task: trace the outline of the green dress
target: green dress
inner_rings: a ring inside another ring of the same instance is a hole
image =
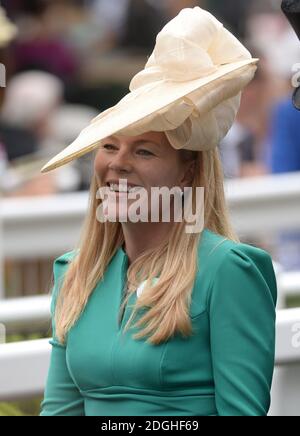
[[[137,297],[136,293],[132,294],[124,312],[120,326],[117,322],[128,265],[128,256],[121,246],[110,262],[103,279],[96,287],[80,317],[68,333],[66,346],[59,343],[56,337],[53,316],[59,283],[74,252],[68,252],[54,261],[54,286],[51,304],[53,337],[50,341],[52,348],[50,364],[40,416],[71,415],[100,416],[157,416],[161,415],[194,416],[218,415],[223,416],[263,416],[267,414],[270,404],[270,392],[274,366],[276,302],[277,296],[277,285],[271,257],[266,251],[248,244],[234,242],[204,228],[198,247],[198,271],[193,289],[190,313],[194,334],[187,339],[178,334],[168,341],[158,345],[151,345],[144,339],[134,340],[132,335],[137,329],[129,329],[124,335],[121,330],[130,316],[131,306]]]

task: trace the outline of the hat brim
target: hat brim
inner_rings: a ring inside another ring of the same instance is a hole
[[[116,105],[104,112],[102,118],[99,114],[99,119],[92,121],[71,144],[51,159],[41,170],[42,173],[48,172],[68,163],[95,149],[101,140],[118,132],[138,122],[173,103],[196,90],[201,88],[221,78],[224,78],[231,73],[252,64],[254,65],[258,63],[259,59],[253,58],[219,66],[216,72],[202,78],[186,82],[177,82],[164,80],[146,85],[129,93]]]

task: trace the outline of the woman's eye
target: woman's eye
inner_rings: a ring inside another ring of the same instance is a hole
[[[136,152],[145,156],[150,156],[154,154],[149,151],[144,149],[141,149]],[[111,144],[104,144],[102,147],[107,150],[111,150],[115,149],[115,146]]]
[[[147,150],[142,149],[137,152],[142,152],[142,154],[146,154],[146,157],[147,155],[150,156],[154,154],[152,153]]]
[[[114,147],[112,144],[105,144],[104,143],[103,148],[107,149],[111,148],[115,148]]]

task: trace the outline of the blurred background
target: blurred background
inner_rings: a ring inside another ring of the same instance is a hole
[[[44,341],[51,335],[49,316],[49,296],[52,285],[52,267],[54,258],[71,249],[78,237],[87,205],[87,196],[92,172],[93,152],[49,174],[40,174],[40,168],[52,157],[72,142],[86,125],[100,112],[117,103],[127,93],[131,77],[143,68],[155,45],[155,37],[165,24],[185,7],[201,6],[212,13],[245,44],[254,57],[260,58],[259,68],[254,79],[244,92],[239,113],[232,128],[219,147],[224,170],[228,200],[233,220],[242,242],[253,244],[269,251],[274,260],[280,292],[278,309],[286,322],[279,334],[278,365],[274,387],[273,413],[300,415],[300,386],[293,381],[300,378],[300,347],[282,342],[300,320],[300,155],[300,113],[293,108],[291,100],[293,89],[291,79],[300,68],[300,43],[280,9],[280,0],[127,0],[2,0],[0,18],[0,61],[5,67],[5,84],[1,76],[0,106],[0,332],[6,345],[0,345],[0,401],[0,414],[38,414],[49,351]],[[11,375],[23,365],[27,372],[28,382],[7,383],[8,361]],[[19,341],[29,341],[21,360],[13,360]],[[31,374],[32,354],[29,344],[41,354],[39,364]]]

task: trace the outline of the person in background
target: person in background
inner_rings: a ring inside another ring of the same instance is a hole
[[[292,172],[300,172],[300,131],[299,127],[300,119],[300,112],[295,109],[292,102],[292,95],[289,95],[287,98],[283,99],[274,106],[272,113],[270,129],[270,172],[274,174],[280,174]],[[280,233],[278,236],[277,248],[279,261],[286,270],[292,270],[296,271],[300,270],[300,229],[291,231],[287,230]]]
[[[224,171],[225,178],[238,178],[243,176],[243,171],[246,165],[252,166],[253,170],[255,165],[254,144],[255,139],[250,130],[237,121],[236,120],[232,127],[226,136],[221,142],[219,147]]]
[[[124,28],[119,41],[119,47],[125,49],[137,52],[138,51],[148,52],[152,50],[154,46],[157,33],[161,30],[167,19],[164,15],[161,10],[156,7],[154,7],[152,3],[146,0],[129,0],[128,7],[125,16]]]
[[[299,127],[300,121],[300,112],[295,109],[292,102],[292,97],[290,94],[288,97],[276,104],[272,112],[270,131],[271,154],[270,163],[270,169],[273,174],[276,174],[290,172],[296,172],[300,171],[300,131]]]
[[[64,34],[61,23],[59,5],[54,2],[41,2],[33,8],[30,13],[21,10],[16,16],[16,20],[19,28],[19,36],[13,47],[14,67],[15,73],[31,70],[41,70],[57,76],[65,83],[75,78],[78,70],[78,60],[75,52],[64,40]],[[65,25],[67,24],[67,20],[65,20]]]
[[[9,45],[12,40],[16,37],[17,33],[17,29],[15,25],[10,21],[8,19],[6,13],[6,12],[0,5],[0,49],[2,49],[8,45]]]
[[[103,33],[105,34],[105,38],[109,47],[114,48],[118,46],[121,38],[125,31],[126,21],[130,0],[88,0],[87,5],[90,12],[91,20],[97,23],[101,23],[101,27],[103,28]]]
[[[274,42],[269,48],[268,52],[269,60],[274,75],[278,77],[281,82],[281,86],[282,92],[280,93],[270,109],[270,117],[268,135],[268,153],[266,156],[266,161],[270,174],[283,174],[293,172],[300,172],[300,131],[299,127],[300,117],[300,112],[295,109],[292,102],[292,98],[293,86],[292,81],[293,75],[299,75],[299,68],[294,69],[300,64],[300,58],[299,41],[295,33],[283,16],[279,19],[283,21],[278,35]],[[290,271],[300,271],[300,229],[286,230],[284,229],[278,234],[276,243],[278,260],[284,269]]]
[[[48,133],[43,147],[47,149],[49,155],[50,151],[54,154],[62,150],[68,144],[74,141],[84,127],[88,124],[98,115],[98,111],[94,108],[78,104],[63,104],[53,112],[48,121]],[[71,165],[66,166],[64,172],[57,171],[57,176],[60,187],[60,191],[75,190],[87,190],[90,185],[92,173],[93,156],[83,156]]]
[[[41,161],[48,158],[53,150],[47,149],[44,142],[48,134],[48,123],[51,116],[62,103],[64,87],[60,79],[48,73],[40,71],[28,71],[16,75],[8,82],[1,112],[0,133],[8,156],[9,164],[12,173],[15,166],[23,163],[25,157],[27,162],[31,159]],[[8,177],[9,182],[6,186],[6,196],[50,195],[60,191],[60,185],[65,192],[64,184],[57,181],[70,178],[69,169],[65,172],[59,172],[54,175],[41,175],[36,168],[30,177],[21,185],[17,176],[15,184],[11,182],[13,176]]]
[[[0,108],[1,106],[4,95],[4,90],[6,83],[6,72],[7,48],[10,44],[17,34],[17,28],[12,22],[8,20],[5,10],[0,6],[0,64],[3,66],[0,73],[4,75],[4,77],[0,77]]]
[[[205,0],[208,9],[220,19],[221,18],[226,24],[228,28],[232,31],[240,38],[244,38],[245,34],[247,14],[249,10],[250,4],[254,1],[251,2],[243,0],[228,0],[224,1],[216,0]]]
[[[7,47],[15,37],[17,33],[17,29],[13,23],[8,20],[5,10],[0,6],[0,63],[2,68],[0,74],[3,74],[3,77],[0,77],[0,108],[1,108],[4,95],[4,91],[7,79],[6,74],[6,49]],[[8,156],[6,147],[3,140],[3,136],[1,134],[1,124],[0,126],[0,195],[2,190],[2,189],[6,172],[8,167]]]
[[[254,78],[242,95],[240,108],[232,128],[224,139],[220,142],[220,150],[224,169],[225,177],[230,178],[262,176],[268,172],[264,157],[265,149],[266,133],[268,129],[268,108],[270,100],[270,83],[269,85],[270,72],[267,64],[263,56],[255,48],[251,48],[255,58],[260,58],[260,63],[258,69]]]
[[[273,109],[270,130],[270,144],[271,150],[270,163],[270,171],[274,174],[280,174],[292,172],[300,172],[300,131],[299,127],[300,121],[300,112],[295,109],[292,103],[292,97],[291,95],[277,103]],[[300,229],[291,231],[287,230],[282,232],[278,235],[277,248],[279,261],[285,270],[296,271],[300,271]]]
[[[55,109],[60,106],[63,99],[63,95],[64,89],[63,84],[60,79],[48,73],[40,71],[27,71],[16,75],[8,82],[2,109],[1,112],[1,119],[8,124],[26,129],[34,133],[39,141],[43,138],[48,118]]]

